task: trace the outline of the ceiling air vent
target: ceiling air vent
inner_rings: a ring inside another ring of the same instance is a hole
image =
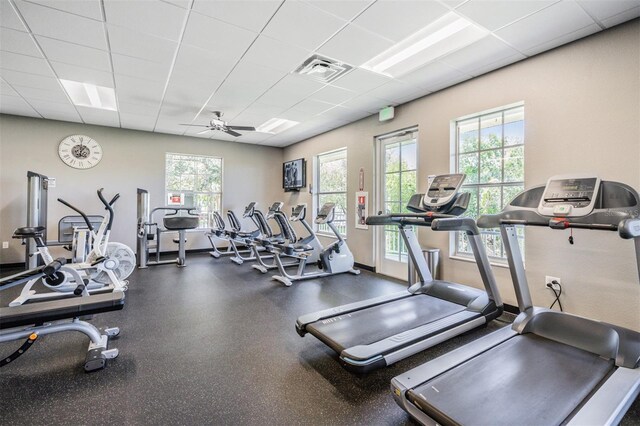
[[[297,68],[295,72],[321,82],[328,83],[335,80],[350,71],[353,67],[347,64],[332,60],[328,58],[317,55],[313,55],[305,61],[302,65]]]

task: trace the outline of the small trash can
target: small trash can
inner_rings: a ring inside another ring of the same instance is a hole
[[[439,269],[440,249],[436,248],[422,248],[422,254],[425,260],[432,275],[433,279],[439,279]],[[416,283],[419,279],[418,274],[416,268],[411,259],[409,259],[408,266],[408,277],[409,285]]]

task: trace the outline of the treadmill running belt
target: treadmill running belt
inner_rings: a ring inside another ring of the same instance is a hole
[[[307,331],[318,338],[339,353],[344,349],[359,345],[367,345],[440,319],[466,309],[464,306],[422,294],[418,294],[361,310],[318,321],[307,326]]]
[[[515,337],[500,345],[414,389],[408,393],[408,399],[441,424],[484,425],[509,425],[523,423],[522,419],[526,417],[531,424],[550,425],[561,425],[614,367],[613,361],[604,359],[594,354],[531,334]]]

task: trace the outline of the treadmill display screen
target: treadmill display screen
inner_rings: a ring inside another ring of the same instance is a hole
[[[544,194],[543,206],[551,206],[558,203],[571,204],[577,207],[584,207],[589,205],[596,192],[596,188],[597,178],[585,178],[569,179],[551,180],[548,184]]]
[[[457,174],[452,175],[440,175],[435,177],[428,190],[427,195],[425,198],[425,202],[430,202],[435,203],[442,199],[450,197],[456,193],[465,175]]]
[[[292,211],[292,217],[298,217],[304,212],[305,206],[303,205],[296,205]]]

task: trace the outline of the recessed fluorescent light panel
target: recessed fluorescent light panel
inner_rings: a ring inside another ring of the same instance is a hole
[[[277,118],[272,118],[256,128],[256,131],[266,133],[270,133],[275,134],[280,133],[300,123],[295,121],[285,119]]]
[[[108,87],[98,86],[92,84],[60,79],[60,81],[74,104],[80,106],[103,109],[113,111],[117,111],[116,99],[114,89]]]
[[[480,28],[469,21],[450,11],[442,17],[373,58],[360,67],[374,72],[392,77],[398,77],[440,57],[466,46],[482,38],[487,35],[487,31]]]

